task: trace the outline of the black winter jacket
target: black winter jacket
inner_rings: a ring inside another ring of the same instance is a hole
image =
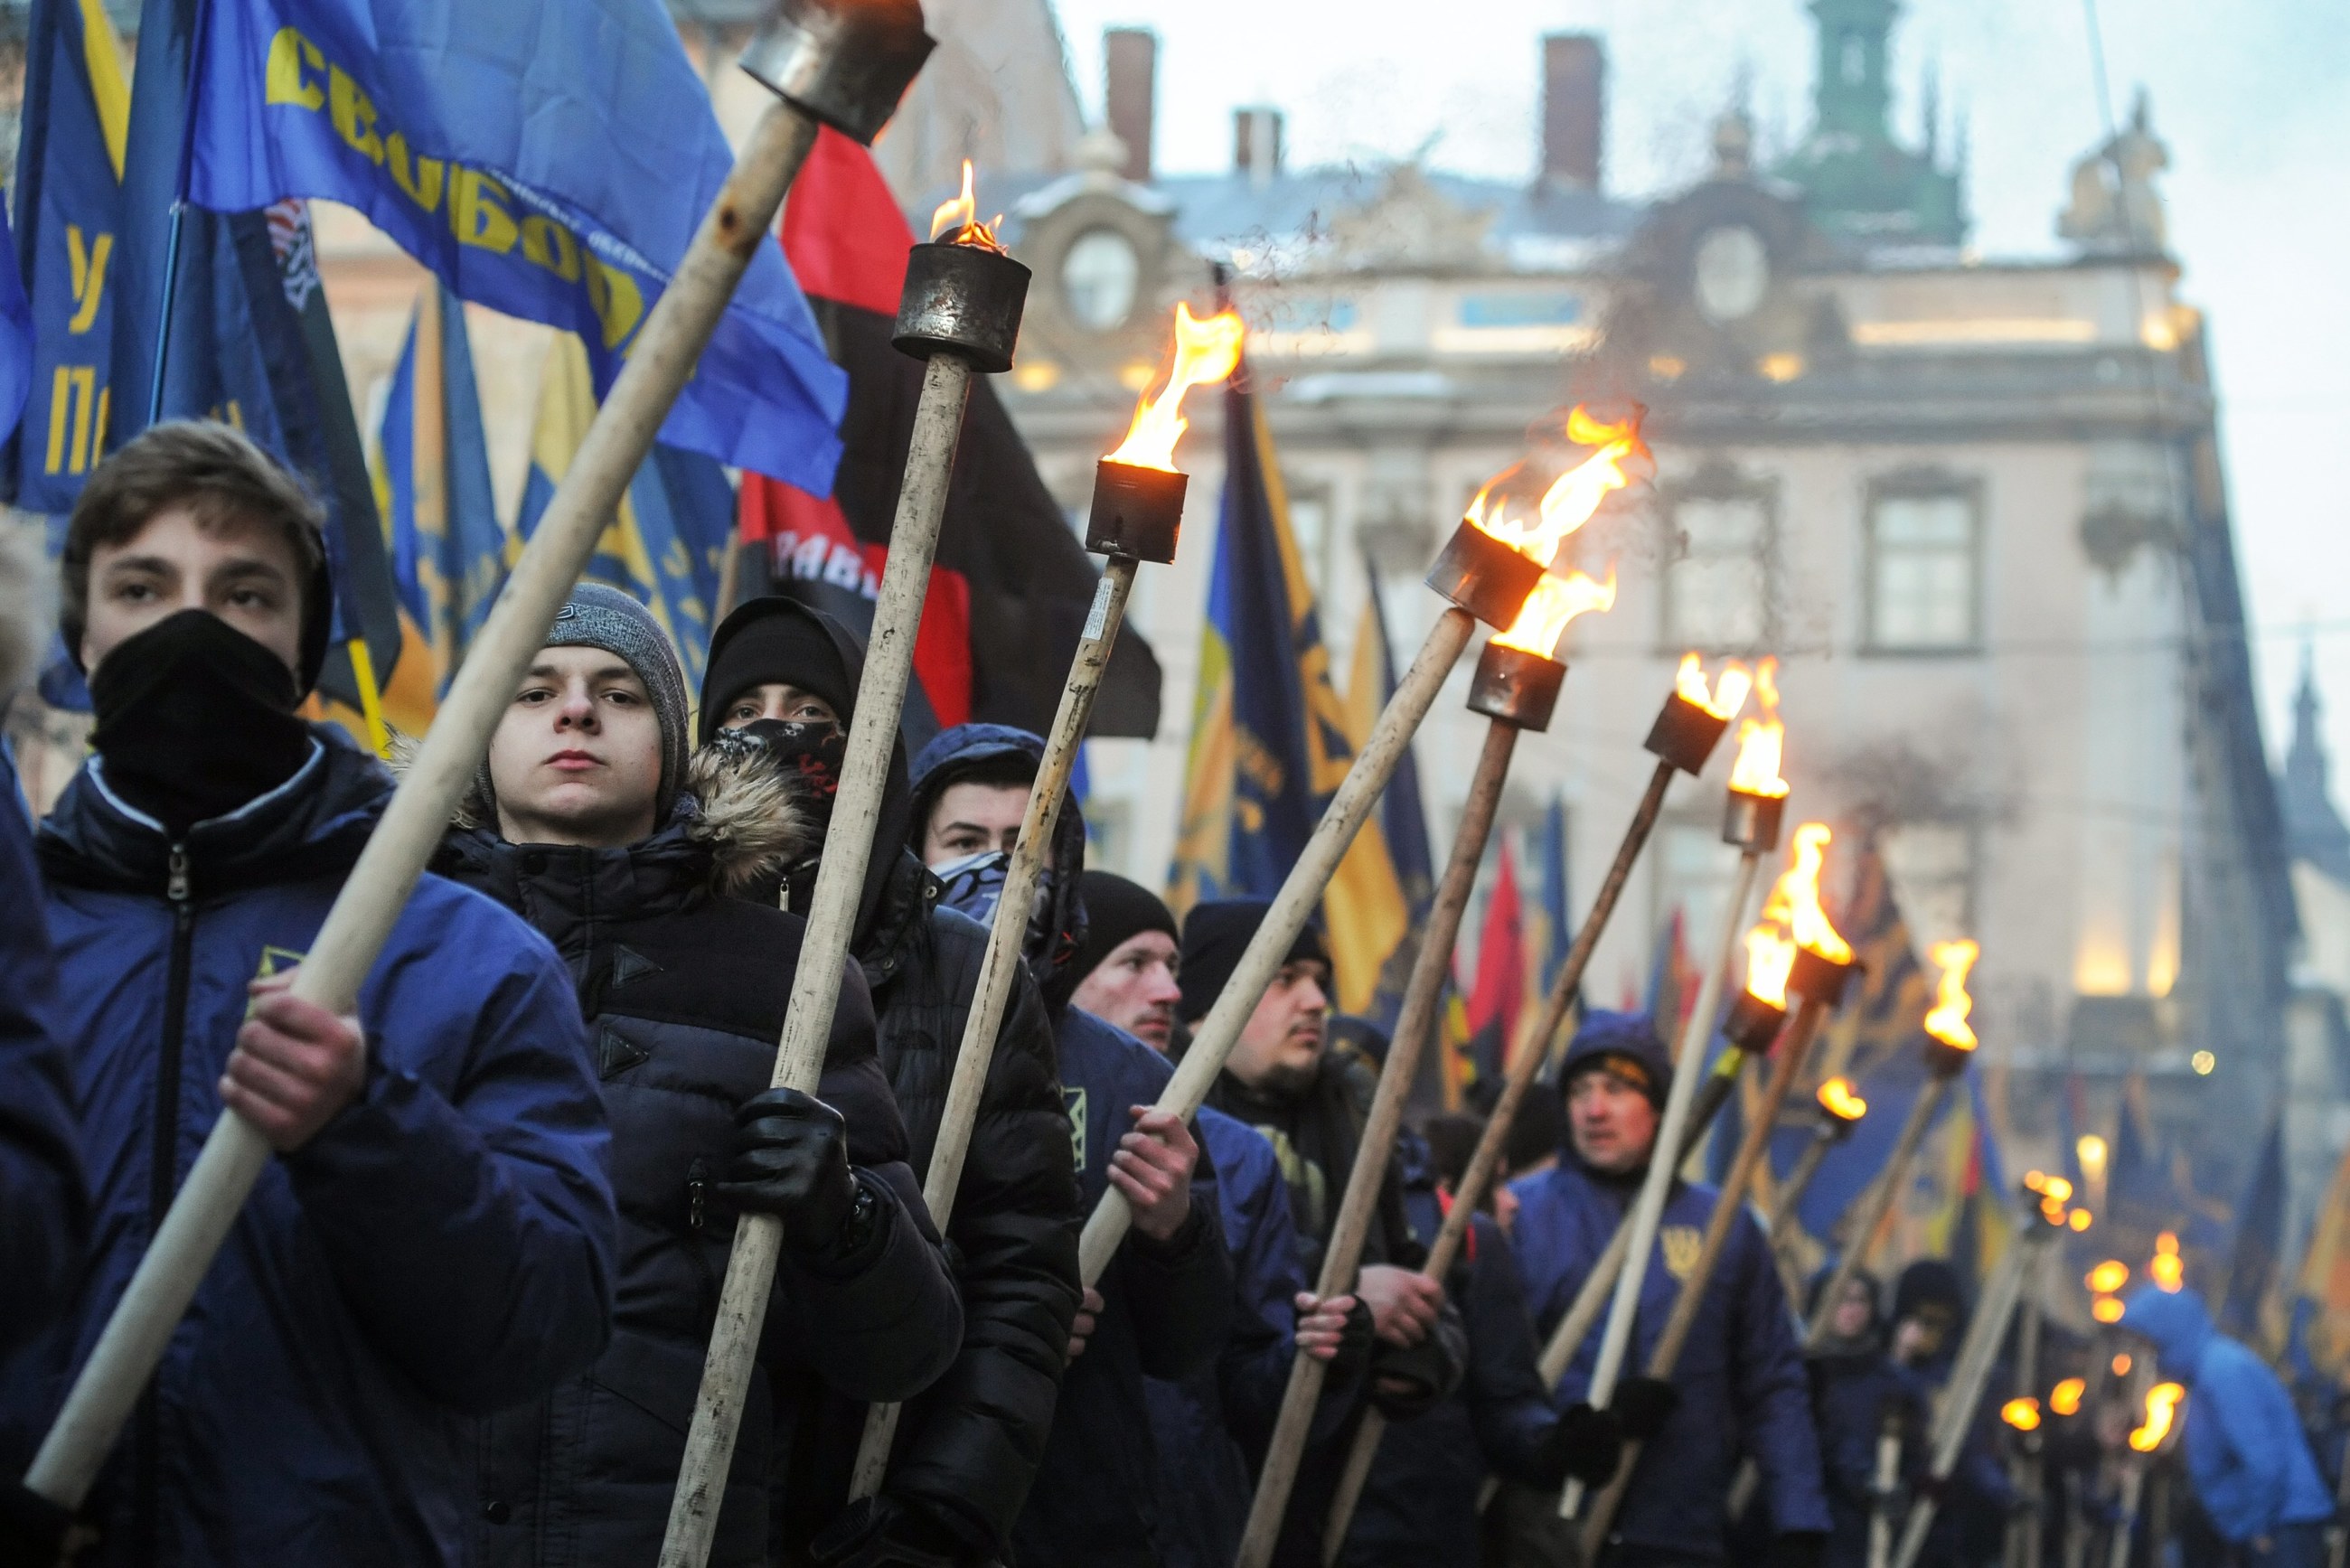
[[[477,1561],[518,1567],[652,1562],[662,1536],[735,1224],[703,1196],[733,1146],[736,1106],[767,1085],[804,930],[799,918],[718,894],[778,829],[774,800],[737,799],[703,753],[690,783],[712,803],[706,813],[687,795],[668,826],[628,850],[513,845],[480,829],[452,834],[441,862],[444,872],[515,909],[553,941],[575,975],[610,1120],[621,1244],[614,1342],[594,1367],[541,1401],[491,1417],[481,1429]],[[875,1052],[873,1012],[860,975],[846,974],[817,1096],[847,1119],[858,1179],[883,1201],[879,1230],[847,1259],[785,1252],[740,1429],[711,1562],[728,1565],[763,1563],[769,1543],[770,1477],[783,1444],[819,1387],[855,1398],[891,1399],[915,1394],[943,1371],[962,1336],[958,1299],[907,1163],[907,1138]]]
[[[1097,1286],[1105,1301],[1083,1355],[1069,1365],[1045,1459],[1013,1537],[1019,1568],[1156,1568],[1177,1560],[1180,1533],[1172,1516],[1193,1501],[1172,1491],[1154,1439],[1144,1378],[1174,1381],[1211,1367],[1231,1330],[1234,1302],[1233,1266],[1223,1238],[1214,1167],[1202,1141],[1189,1219],[1163,1243],[1133,1230],[1113,1256]],[[1110,1157],[1134,1121],[1128,1107],[1156,1102],[1172,1071],[1164,1057],[1128,1033],[1079,1009],[1065,1008],[1055,1018],[1069,1130],[1076,1141],[1082,1195],[1088,1211],[1107,1189]]]

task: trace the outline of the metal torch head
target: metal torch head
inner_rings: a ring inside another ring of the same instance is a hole
[[[1438,594],[1498,630],[1512,627],[1545,572],[1546,567],[1463,519],[1430,571],[1425,583]]]
[[[1749,1056],[1758,1057],[1768,1052],[1788,1016],[1784,1009],[1745,990],[1740,991],[1723,1023],[1723,1035],[1730,1045]]]
[[[891,342],[901,352],[920,359],[943,352],[962,356],[979,370],[993,374],[1011,369],[1032,271],[1011,257],[980,245],[931,242],[912,246]]]
[[[1118,462],[1106,458],[1098,461],[1086,545],[1088,551],[1161,564],[1174,561],[1189,476],[1180,472]]]
[[[1566,664],[1523,649],[1506,647],[1495,640],[1488,640],[1475,669],[1467,706],[1471,711],[1537,734],[1548,729],[1566,671]]]
[[[1736,789],[1728,792],[1722,836],[1723,841],[1751,854],[1768,854],[1777,848],[1788,797],[1762,795]]]
[[[1930,1076],[1945,1078],[1953,1077],[1963,1072],[1971,1056],[1972,1052],[1929,1036],[1923,1052],[1924,1064]]]
[[[1731,722],[1675,692],[1669,695],[1646,741],[1645,749],[1680,771],[1694,775],[1701,774],[1711,753]]]
[[[868,146],[889,119],[936,44],[926,32],[919,0],[782,0],[778,13],[745,50],[739,62],[745,72],[806,114]]]
[[[1830,1010],[1839,1004],[1848,984],[1860,967],[1856,961],[1842,962],[1825,957],[1808,948],[1798,948],[1788,981],[1789,991]]]

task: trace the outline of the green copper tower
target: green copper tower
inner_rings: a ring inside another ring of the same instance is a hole
[[[1814,125],[1803,145],[1772,171],[1803,190],[1811,218],[1821,230],[1837,237],[1866,244],[1957,245],[1966,234],[1962,169],[1939,167],[1932,124],[1928,125],[1926,149],[1913,152],[1896,142],[1890,126],[1890,35],[1898,8],[1898,0],[1810,0],[1817,37]],[[1929,122],[1938,111],[1929,99]]]

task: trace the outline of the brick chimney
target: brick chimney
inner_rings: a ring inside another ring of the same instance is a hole
[[[1282,171],[1284,124],[1282,112],[1270,107],[1257,106],[1234,109],[1234,172],[1248,176],[1253,184],[1264,185]]]
[[[1129,181],[1147,184],[1153,179],[1157,36],[1147,28],[1107,28],[1105,33],[1106,115],[1108,127],[1126,146],[1126,161],[1120,171]]]
[[[1600,188],[1606,107],[1606,57],[1601,38],[1590,34],[1547,34],[1543,38],[1543,127],[1541,158],[1541,182],[1552,189],[1595,192]]]

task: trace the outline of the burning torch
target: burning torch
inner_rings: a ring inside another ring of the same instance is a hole
[[[2143,1501],[2147,1467],[2157,1458],[2168,1453],[2176,1444],[2180,1428],[2177,1416],[2187,1396],[2182,1384],[2167,1381],[2153,1384],[2145,1394],[2141,1424],[2128,1432],[2126,1440],[2131,1455],[2138,1457],[2122,1466],[2119,1515],[2113,1527],[2107,1568],[2127,1568],[2132,1537]]]
[[[1247,1021],[1388,782],[1477,622],[1511,628],[1541,585],[1565,536],[1595,513],[1607,494],[1632,483],[1624,463],[1643,452],[1634,418],[1618,424],[1602,424],[1578,408],[1567,421],[1570,438],[1596,450],[1543,497],[1538,521],[1478,514],[1465,517],[1426,580],[1449,602],[1390,698],[1154,1108],[1190,1118],[1196,1113]],[[1098,1280],[1132,1220],[1127,1199],[1112,1187],[1089,1215],[1080,1238],[1081,1276],[1088,1286]]]
[[[2015,1568],[2039,1568],[2043,1546],[2042,1515],[2044,1494],[2044,1451],[2039,1400],[2029,1391],[2037,1389],[2047,1272],[2057,1253],[2054,1247],[2040,1247],[2026,1262],[2018,1311],[2016,1384],[2028,1393],[2011,1400],[2002,1409],[2002,1420],[2015,1432],[2010,1465],[2011,1480],[2028,1508],[2010,1520],[2006,1562]],[[2025,1177],[2025,1190],[2038,1199],[2042,1220],[2060,1231],[2073,1229],[2067,1203],[2074,1192],[2070,1179],[2033,1171]]]
[[[1859,1096],[1849,1078],[1835,1076],[1824,1081],[1814,1096],[1818,1115],[1812,1138],[1780,1187],[1769,1220],[1769,1240],[1792,1300],[1801,1305],[1801,1271],[1792,1254],[1794,1220],[1801,1199],[1830,1151],[1847,1141],[1867,1110],[1866,1101]]]
[[[1240,316],[1228,310],[1201,321],[1181,303],[1175,309],[1173,355],[1164,385],[1141,396],[1125,441],[1099,462],[1087,547],[1108,557],[1065,686],[995,909],[976,994],[962,1037],[925,1181],[924,1199],[935,1228],[943,1233],[949,1222],[1003,1013],[1013,991],[1030,910],[1099,685],[1118,636],[1140,562],[1172,563],[1189,476],[1174,467],[1174,448],[1188,427],[1180,409],[1190,389],[1223,381],[1238,366],[1245,332]],[[852,1477],[851,1499],[874,1496],[884,1479],[900,1407],[893,1403],[870,1407]]]
[[[1967,1020],[1972,1004],[1964,986],[1981,950],[1971,940],[1934,943],[1928,955],[1941,970],[1936,1003],[1926,1015],[1923,1025],[1930,1039],[1925,1055],[1929,1080],[1914,1103],[1878,1180],[1860,1199],[1845,1229],[1841,1256],[1806,1329],[1806,1350],[1816,1350],[1825,1343],[1835,1301],[1860,1266],[1899,1190],[1928,1129],[1979,1042]]]
[[[1605,584],[1575,572],[1543,575],[1510,628],[1489,640],[1472,679],[1467,707],[1490,722],[1446,868],[1405,990],[1395,1033],[1320,1269],[1316,1291],[1326,1296],[1345,1293],[1354,1280],[1419,1057],[1433,1033],[1455,940],[1484,852],[1517,738],[1522,732],[1546,731],[1567,669],[1556,651],[1569,622],[1585,612],[1608,609],[1616,598],[1613,573]],[[1325,1380],[1326,1364],[1302,1355],[1295,1359],[1237,1557],[1241,1568],[1260,1568],[1271,1560]],[[1555,481],[1541,504],[1547,512],[1562,495],[1575,506],[1598,498],[1579,467]],[[1481,490],[1468,514],[1489,527],[1507,504],[1493,495],[1507,474]],[[1450,1265],[1451,1251],[1440,1241],[1422,1272],[1440,1281]],[[1466,1220],[1475,1204],[1457,1194],[1452,1211]],[[1364,1418],[1374,1449],[1379,1417],[1368,1410]],[[1336,1536],[1343,1538],[1344,1521],[1334,1520]]]
[[[1956,1469],[1991,1376],[2000,1349],[2028,1281],[2036,1277],[2046,1244],[2067,1231],[2060,1202],[2052,1215],[2044,1191],[2026,1187],[2020,1238],[2010,1243],[1994,1270],[1961,1341],[1950,1381],[1937,1408],[1929,1437],[1929,1483],[1912,1503],[1892,1568],[1914,1568],[1935,1517],[1938,1496]]]
[[[790,0],[745,57],[744,67],[775,94],[646,321],[570,466],[442,702],[432,728],[296,972],[292,993],[339,1015],[354,1012],[359,988],[485,753],[492,732],[726,307],[824,123],[868,144],[889,119],[933,46],[914,0]],[[26,1475],[26,1487],[60,1506],[78,1509],[271,1153],[265,1139],[240,1116],[225,1113],[214,1126]]]
[[[1744,1000],[1783,1011],[1789,990],[1804,1000],[1773,1056],[1773,1070],[1714,1204],[1696,1262],[1685,1278],[1644,1372],[1650,1380],[1670,1380],[1732,1226],[1743,1210],[1744,1196],[1760,1165],[1794,1079],[1803,1068],[1822,1023],[1840,1002],[1857,966],[1853,950],[1835,929],[1820,904],[1818,881],[1832,833],[1824,823],[1806,823],[1795,831],[1793,865],[1782,875],[1765,903],[1762,922],[1747,937],[1750,979]],[[1583,1536],[1584,1561],[1595,1563],[1638,1461],[1638,1443],[1628,1446],[1616,1474],[1586,1519]],[[1573,1519],[1580,1510],[1582,1488],[1571,1480],[1561,1496],[1560,1516]],[[1624,1268],[1627,1279],[1645,1273],[1646,1252],[1636,1239]],[[1627,1319],[1638,1292],[1627,1293],[1619,1280],[1616,1304]],[[1599,1404],[1597,1376],[1595,1370],[1594,1404]],[[1628,1346],[1629,1321],[1619,1333]]]
[[[841,771],[841,783],[811,899],[801,961],[795,970],[775,1064],[773,1084],[813,1092],[819,1078],[882,800],[972,374],[1006,371],[1012,364],[1030,274],[976,217],[971,166],[965,161],[962,194],[934,213],[932,240],[911,247],[892,346],[927,362],[865,663]],[[747,1214],[739,1220],[660,1562],[660,1568],[701,1568],[709,1552],[743,1405],[783,1242],[782,1223],[773,1216]]]

